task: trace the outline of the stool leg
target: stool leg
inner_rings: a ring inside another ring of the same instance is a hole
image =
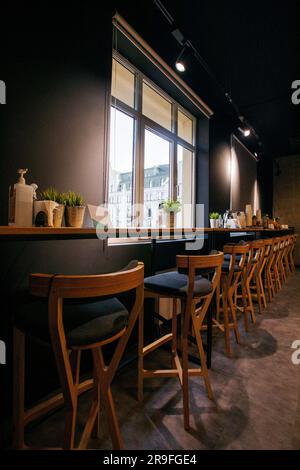
[[[139,317],[138,324],[138,386],[137,395],[138,401],[142,401],[143,399],[143,385],[144,373],[143,375],[144,367],[144,357],[143,353],[144,341],[144,306],[141,310]]]
[[[76,422],[77,400],[74,405],[70,404],[71,405],[66,405],[65,410],[65,429],[64,442],[63,449],[65,449],[70,450],[74,448],[74,442],[75,434]]]
[[[242,298],[244,314],[244,323],[245,331],[248,332],[249,332],[248,312],[248,301],[246,287],[246,283],[245,276],[243,275],[241,284],[242,294]]]
[[[282,287],[280,277],[278,266],[278,265],[277,261],[274,267],[275,278],[277,289],[277,291],[278,293],[281,288]]]
[[[79,350],[72,350],[70,356],[70,361],[73,374],[74,384],[74,385],[77,391],[80,377],[80,367],[81,355],[81,351]]]
[[[221,282],[222,281],[218,282],[216,289],[216,318],[219,323],[220,320],[220,308],[221,290]]]
[[[208,370],[207,368],[205,354],[202,341],[201,335],[198,328],[197,329],[196,324],[194,327],[197,344],[200,358],[202,375],[204,380],[207,392],[208,397],[209,399],[213,399],[213,394],[210,382]],[[192,316],[193,322],[194,324],[194,320]]]
[[[174,298],[172,301],[172,346],[171,344],[172,352],[172,367],[176,368],[175,360],[175,356],[177,356],[177,299]]]
[[[95,369],[94,372],[94,384],[93,399],[97,404],[98,411],[93,428],[91,436],[96,439],[99,439],[100,435],[100,385],[97,379],[97,375]]]
[[[20,449],[24,448],[24,392],[25,370],[25,335],[18,329],[14,327],[13,336],[14,336],[13,341],[13,449]]]
[[[262,311],[262,304],[261,289],[259,279],[258,273],[256,273],[255,276],[255,282],[257,297],[259,308],[259,312],[261,315]]]
[[[124,448],[122,439],[116,414],[110,386],[107,379],[107,372],[110,368],[105,365],[101,348],[96,348],[92,350],[94,361],[95,368],[100,385],[101,395],[106,416],[109,430],[111,437],[114,450],[120,450]]]
[[[253,278],[254,272],[255,267],[252,265],[250,270],[247,276],[246,283],[246,293],[250,311],[251,319],[254,325],[256,322],[256,318],[253,305],[251,290],[251,282]]]
[[[226,352],[228,357],[231,357],[231,353],[230,334],[230,330],[228,314],[228,305],[227,286],[226,281],[227,280],[223,279],[222,286],[222,295],[223,315],[224,330],[225,342]]]
[[[187,335],[184,335],[182,339],[182,385],[183,401],[184,423],[184,428],[188,431],[190,427],[189,420],[189,399],[188,376],[188,340]]]
[[[266,298],[265,293],[265,292],[262,279],[261,274],[259,277],[261,291],[263,304],[264,308],[268,307],[267,306]]]
[[[238,344],[240,341],[240,336],[237,319],[236,314],[236,309],[233,300],[233,296],[234,290],[233,288],[229,288],[228,291],[228,300],[231,312],[231,315],[233,320],[234,330],[236,341]]]
[[[271,278],[270,273],[268,268],[267,267],[266,276],[267,287],[268,293],[268,297],[270,303],[272,300],[272,295]]]

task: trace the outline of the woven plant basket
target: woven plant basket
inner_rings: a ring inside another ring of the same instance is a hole
[[[65,209],[65,206],[62,204],[60,204],[56,206],[53,211],[53,226],[57,228],[61,227]]]
[[[85,210],[85,206],[67,206],[66,209],[66,224],[68,227],[72,227],[81,228],[83,224]]]

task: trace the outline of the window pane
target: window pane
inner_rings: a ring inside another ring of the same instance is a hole
[[[112,80],[111,95],[128,105],[134,108],[134,97],[135,77],[134,73],[133,73],[113,58],[112,67]]]
[[[148,130],[145,130],[145,149],[144,172],[144,226],[158,226],[158,212],[160,202],[169,198],[170,150],[170,145],[169,141],[155,134]]]
[[[111,109],[111,125],[109,171],[109,198],[108,203],[110,219],[113,227],[125,227],[131,225],[133,184],[133,150],[134,128],[134,119],[113,107]]]
[[[193,223],[193,209],[192,205],[193,201],[193,181],[194,177],[193,164],[193,153],[179,144],[177,147],[177,198],[180,202],[182,206],[182,210],[177,214],[177,226],[192,227]]]
[[[171,116],[172,110],[171,103],[163,97],[152,88],[143,81],[143,103],[142,110],[143,114],[162,126],[163,127],[171,131]]]
[[[192,119],[191,119],[178,109],[178,136],[191,144],[193,144],[193,123]]]

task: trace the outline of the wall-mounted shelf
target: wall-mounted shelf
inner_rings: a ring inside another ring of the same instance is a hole
[[[22,227],[0,226],[0,239],[17,240],[31,240],[72,239],[91,239],[102,238],[97,233],[96,228],[80,228],[64,227],[60,228],[44,227]],[[165,239],[183,235],[186,239],[196,234],[207,233],[212,232],[216,233],[229,232],[269,232],[276,233],[293,231],[293,228],[280,230],[265,229],[257,227],[250,228],[248,227],[244,229],[220,228],[213,229],[211,228],[200,228],[182,229],[184,228],[168,229],[164,228],[160,229],[140,228],[139,230],[128,228],[110,229],[103,232],[103,238],[109,237],[114,238],[119,238],[136,237],[145,240],[145,238],[160,238]]]

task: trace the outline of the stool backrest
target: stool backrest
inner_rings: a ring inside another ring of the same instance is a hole
[[[226,244],[225,246],[224,244],[223,250],[225,254],[230,254],[230,265],[234,265],[233,266],[237,264],[240,268],[243,268],[246,261],[247,254],[248,254],[250,249],[250,245],[248,244],[241,245],[237,244],[237,245]]]
[[[250,248],[249,244],[236,244],[234,245],[228,244],[223,246],[223,250],[225,254],[230,254],[230,260],[228,273],[227,278],[228,285],[232,285],[233,281],[236,282],[240,275],[240,274],[244,269],[246,265],[247,255],[249,252]],[[239,266],[239,271],[236,271],[236,266]]]
[[[188,286],[188,293],[193,295],[195,276],[196,278],[196,271],[200,269],[207,270],[213,270],[212,285],[213,283],[213,291],[214,291],[220,279],[221,273],[221,269],[224,257],[223,252],[217,252],[216,254],[204,255],[176,255],[177,267],[179,269],[187,269],[188,271],[189,282]]]
[[[268,258],[271,256],[273,249],[273,239],[269,238],[270,239],[264,239],[263,241],[265,249],[264,254],[265,257]]]
[[[58,367],[58,371],[62,381],[66,381],[72,385],[73,379],[63,322],[63,299],[68,298],[76,299],[114,296],[127,291],[135,290],[135,299],[129,315],[128,325],[124,333],[119,340],[110,363],[107,381],[111,381],[117,368],[135,323],[143,306],[144,294],[144,264],[137,261],[137,265],[131,269],[107,274],[93,275],[56,275],[34,274],[30,275],[30,291],[32,295],[48,297],[48,318],[51,341]],[[73,400],[73,396],[69,399]]]
[[[122,271],[105,274],[93,275],[75,275],[31,274],[29,278],[29,288],[32,295],[43,297],[47,297],[55,291],[57,296],[63,298],[77,298],[100,297],[111,295],[116,295],[134,289],[143,284],[144,276],[144,264],[140,262],[135,267],[126,271]]]
[[[187,338],[189,329],[191,314],[191,307],[195,304],[194,291],[196,272],[197,269],[213,269],[213,275],[211,280],[212,284],[212,289],[210,293],[202,297],[201,313],[195,321],[196,323],[203,319],[208,309],[215,291],[220,281],[221,273],[221,269],[224,257],[223,252],[217,252],[216,254],[204,255],[194,256],[196,255],[177,255],[176,259],[178,269],[188,269],[188,287],[187,296],[184,302],[183,313],[184,311],[182,330],[183,338]]]

